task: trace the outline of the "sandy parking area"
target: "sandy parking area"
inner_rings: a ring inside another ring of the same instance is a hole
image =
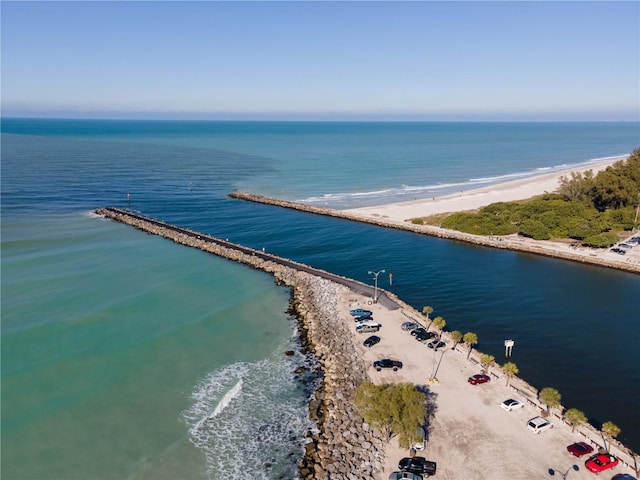
[[[355,323],[347,311],[352,308],[362,307],[373,311],[375,320],[383,326],[378,334],[383,340],[369,350],[361,344],[370,334],[358,334],[353,327],[354,344],[367,361],[390,358],[402,361],[405,367],[398,372],[369,370],[369,377],[375,382],[409,382],[427,387],[433,407],[430,411],[428,445],[422,455],[438,464],[437,478],[461,480],[524,480],[549,478],[548,469],[560,471],[553,478],[560,478],[575,463],[581,470],[569,472],[568,479],[596,479],[595,475],[584,469],[584,460],[573,457],[566,450],[566,445],[586,439],[579,432],[571,433],[571,428],[553,416],[554,429],[536,435],[526,428],[526,421],[539,414],[535,396],[519,378],[512,383],[522,389],[521,393],[506,385],[506,379],[497,367],[491,370],[492,379],[489,383],[473,386],[467,382],[467,377],[480,372],[476,351],[467,361],[467,348],[460,344],[455,351],[449,346],[436,353],[401,329],[401,324],[411,318],[423,319],[422,315],[411,308],[390,310],[379,304],[369,305],[368,299],[346,291],[338,301],[346,323]],[[386,467],[382,479],[386,480],[401,458],[408,455],[408,451],[399,448],[395,439],[388,445]],[[498,405],[507,398],[515,398],[529,403],[519,410],[507,413]],[[616,469],[601,474],[599,478],[609,479],[616,473],[633,471],[621,463]],[[437,372],[439,383],[428,385],[428,379],[434,373],[434,365],[443,357]],[[620,453],[612,448],[614,454]]]

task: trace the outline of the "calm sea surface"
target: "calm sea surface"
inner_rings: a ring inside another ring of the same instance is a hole
[[[295,325],[286,313],[289,292],[265,274],[95,217],[89,211],[102,206],[119,206],[367,282],[367,270],[393,271],[393,287],[385,277],[380,284],[416,307],[430,305],[447,320],[447,328],[478,333],[480,350],[494,354],[502,364],[504,339],[515,339],[514,358],[524,378],[537,387],[553,386],[562,393],[564,406],[582,409],[595,424],[610,420],[622,427],[621,440],[640,451],[640,419],[636,411],[640,390],[639,276],[510,252],[504,252],[229,199],[227,193],[240,190],[339,208],[443,194],[606,157],[624,156],[640,145],[639,123],[347,123],[87,121],[2,119],[2,477],[9,479],[221,479],[233,474],[269,479],[294,477],[308,425],[305,403],[308,393],[292,371],[307,361],[301,354],[286,358],[282,351],[295,348]]]

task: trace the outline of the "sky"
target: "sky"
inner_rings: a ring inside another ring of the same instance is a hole
[[[513,1],[418,1],[218,2],[212,1],[18,2],[1,1],[1,116],[93,118],[333,120],[516,121],[640,121],[640,1]]]

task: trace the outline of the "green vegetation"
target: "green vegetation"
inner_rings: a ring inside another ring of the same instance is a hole
[[[403,448],[409,448],[412,442],[418,441],[417,434],[418,427],[425,423],[426,407],[426,395],[422,392],[418,391],[414,385],[408,383],[377,385],[370,382],[364,382],[354,391],[354,403],[359,413],[367,423],[380,430],[388,441],[395,435],[399,435],[399,445]]]
[[[578,428],[587,422],[587,417],[582,411],[575,408],[572,408],[567,410],[565,414],[565,419],[571,424],[572,430],[572,434],[575,430],[575,428]]]
[[[601,426],[601,431],[605,445],[605,449],[609,452],[611,441],[612,439],[621,433],[621,429],[611,421],[607,421]],[[606,439],[609,439],[609,445],[607,445]]]
[[[422,312],[429,320],[429,315],[434,311],[433,307],[429,306],[424,306],[422,310]]]
[[[540,401],[547,406],[547,413],[553,408],[561,406],[561,395],[558,390],[550,387],[545,387],[540,391],[539,396]]]
[[[437,329],[442,333],[443,330],[446,325],[446,321],[443,317],[439,316],[435,318],[434,318],[432,322],[433,326]]]
[[[468,346],[469,350],[468,349],[467,359],[469,359],[473,346],[478,343],[478,339],[477,334],[476,334],[472,332],[468,332],[464,334],[463,338],[463,342]]]
[[[485,372],[488,373],[491,366],[495,365],[495,357],[492,355],[488,354],[484,353],[486,354],[482,354],[480,358],[480,362]]]
[[[507,378],[506,386],[509,386],[510,380],[519,373],[519,370],[516,364],[512,362],[506,362],[503,367],[503,371]]]
[[[447,216],[422,219],[426,223],[477,235],[502,235],[517,234],[539,240],[572,238],[586,246],[605,248],[612,245],[620,239],[616,233],[632,229],[637,221],[636,209],[640,200],[640,147],[626,159],[617,162],[595,176],[591,170],[584,173],[572,173],[570,177],[562,176],[556,193],[545,194],[526,201],[516,202],[499,202],[486,206],[475,213],[459,212]]]
[[[463,336],[461,332],[457,330],[455,330],[450,333],[452,339],[454,343],[452,350],[455,350],[458,343],[462,340]]]

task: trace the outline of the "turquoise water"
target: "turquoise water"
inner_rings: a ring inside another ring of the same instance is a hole
[[[357,124],[262,122],[147,122],[2,120],[2,477],[10,479],[137,479],[168,478],[221,479],[243,472],[253,478],[293,478],[308,426],[304,403],[309,391],[292,372],[307,359],[282,355],[295,346],[295,323],[286,315],[289,293],[266,274],[89,215],[90,210],[107,205],[126,207],[163,220],[271,252],[368,283],[368,270],[385,268],[394,274],[393,292],[418,309],[430,304],[450,328],[478,333],[480,348],[502,361],[503,339],[515,338],[514,358],[523,377],[539,388],[552,385],[561,391],[565,405],[582,409],[595,424],[611,419],[623,429],[619,438],[640,451],[640,426],[635,399],[639,397],[640,330],[636,329],[640,276],[510,252],[503,252],[229,199],[228,192],[243,190],[341,207],[440,192],[571,164],[628,153],[640,145],[638,123],[550,124]]]
[[[168,242],[104,220],[71,214],[55,218],[35,218],[30,222],[3,228],[2,298],[2,402],[3,478],[57,479],[122,478],[219,478],[226,473],[243,471],[258,479],[265,475],[264,462],[275,464],[269,471],[293,474],[295,464],[286,457],[291,451],[300,456],[299,445],[306,426],[305,396],[290,373],[301,360],[284,358],[283,351],[292,348],[292,322],[285,317],[289,292],[274,285],[271,277],[194,250],[179,248]],[[195,429],[192,425],[209,416],[234,383],[244,378],[244,389],[214,418]],[[214,445],[202,445],[210,428],[224,425],[224,438],[213,436],[215,442],[223,440],[225,448],[216,447],[214,458],[209,458]],[[272,434],[259,437],[255,433],[276,421],[285,432],[294,429],[293,441]],[[264,406],[252,417],[242,412],[258,401]],[[257,438],[267,443],[274,452],[262,452]],[[214,386],[211,377],[220,377]]]

